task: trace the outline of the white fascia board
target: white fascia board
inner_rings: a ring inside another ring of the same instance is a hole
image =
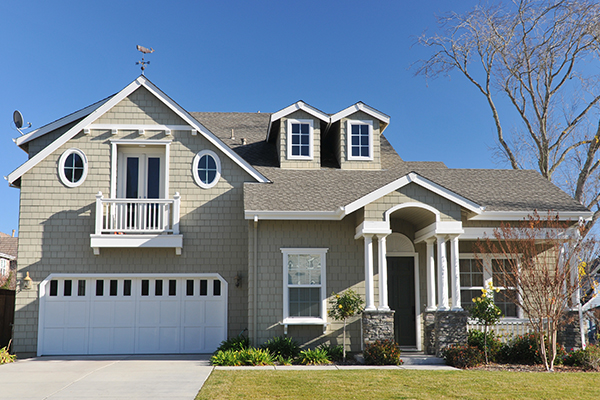
[[[330,122],[330,116],[315,108],[309,105],[302,101],[299,101],[281,110],[276,112],[271,115],[267,132],[267,136],[266,140],[268,141],[269,139],[272,123],[298,110],[302,110],[315,117],[329,124]]]
[[[356,112],[361,111],[387,124],[390,122],[390,117],[383,113],[361,102],[359,102],[345,109],[340,111],[332,116],[331,117],[331,123],[337,122],[341,119],[346,117]]]
[[[475,203],[439,185],[424,178],[413,172],[408,174],[388,184],[349,204],[344,207],[347,215],[388,194],[410,183],[414,183],[451,201],[473,212],[478,214],[482,212],[482,207]]]
[[[219,139],[211,132],[195,119],[185,110],[163,92],[151,82],[141,75],[138,79],[143,79],[142,85],[159,99],[187,123],[199,132],[216,147],[224,153],[249,174],[259,182],[266,183],[270,181],[247,162]]]
[[[113,235],[102,235],[90,234],[90,247],[95,248],[171,248],[181,248],[183,243],[183,235],[164,235],[160,234],[156,235],[139,234]]]
[[[530,211],[485,211],[468,219],[471,220],[503,221],[510,221],[527,220],[530,216],[534,214],[535,210]],[[593,213],[589,211],[566,211],[562,212],[558,211],[550,211],[554,214],[558,214],[559,220],[577,220],[581,217],[586,221],[590,221],[593,215]],[[538,215],[543,218],[548,214],[538,211]]]
[[[388,235],[392,233],[388,221],[363,221],[360,225],[356,227],[355,232],[355,239],[360,239],[364,234],[375,235],[379,234],[384,235]]]
[[[249,220],[253,220],[257,219],[262,220],[341,220],[345,215],[343,208],[340,207],[337,211],[259,211],[245,210],[245,219]]]
[[[499,227],[463,227],[464,234],[463,232],[459,237],[459,239],[469,240],[473,240],[487,238],[495,241],[494,231]],[[539,233],[536,238],[541,241],[547,240],[548,235],[552,235],[551,229],[540,229]]]
[[[15,139],[15,143],[19,146],[25,144],[54,130],[86,116],[106,102],[110,100],[110,97],[93,104],[83,109],[59,119],[53,122],[22,136]]]
[[[77,124],[55,140],[7,176],[9,184],[11,184],[59,148],[69,140],[75,136],[92,122],[96,120],[130,94],[142,85],[140,77],[137,79],[107,101],[93,111]]]
[[[89,114],[85,118],[11,173],[7,178],[8,182],[12,185],[15,181],[52,153],[82,130],[86,128],[117,104],[132,93],[141,86],[143,86],[183,119],[193,128],[201,132],[206,138],[259,182],[269,182],[267,178],[262,175],[228,147],[177,104],[143,76],[139,77],[118,93],[110,98]]]
[[[0,258],[2,258],[7,259],[11,261],[16,259],[16,257],[3,253],[0,253]]]

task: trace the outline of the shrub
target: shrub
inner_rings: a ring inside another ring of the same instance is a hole
[[[233,350],[218,350],[212,355],[211,360],[211,364],[217,366],[238,366],[243,365],[240,350]]]
[[[274,356],[267,350],[256,348],[250,348],[239,351],[244,365],[262,366],[263,365],[272,365],[274,362]]]
[[[595,345],[589,345],[584,349],[580,350],[576,350],[568,354],[563,358],[563,362],[565,365],[582,367],[586,369],[596,370],[596,371],[600,370],[600,347]]]
[[[541,364],[542,362],[541,354],[539,350],[539,344],[538,335],[533,332],[513,338],[508,344],[503,345],[497,357],[498,361],[503,363],[526,364]],[[563,346],[557,344],[557,354],[555,364],[561,364],[566,352]],[[547,339],[545,341],[547,354],[550,354],[550,344]]]
[[[267,350],[275,357],[281,356],[286,359],[295,358],[299,355],[300,351],[300,347],[298,343],[291,338],[279,336],[271,339],[259,347],[262,349]]]
[[[502,341],[492,332],[487,332],[487,344],[489,359],[493,362],[497,360],[498,353],[499,353],[503,345]],[[485,352],[485,344],[486,340],[484,336],[484,332],[476,330],[471,330],[468,334],[468,338],[467,345],[476,347],[483,352]]]
[[[219,351],[236,350],[242,350],[250,348],[250,340],[246,335],[241,334],[237,336],[223,341],[222,341],[220,345],[217,349],[215,353]]]
[[[471,368],[483,364],[484,360],[484,353],[477,347],[466,345],[453,345],[443,350],[442,355],[448,365],[459,368]]]
[[[227,350],[219,350],[215,352],[211,358],[211,364],[218,366],[230,366],[253,365],[272,365],[274,362],[274,358],[267,350],[252,348],[246,348],[248,349],[235,350],[231,349]]]
[[[323,350],[327,352],[328,355],[330,360],[335,361],[342,361],[343,359],[343,346],[341,345],[337,345],[335,346],[327,344],[321,344],[318,348]]]
[[[16,359],[16,355],[11,355],[8,350],[9,346],[5,346],[7,347],[0,348],[0,365],[3,364],[14,362]]]
[[[585,350],[574,350],[566,355],[563,359],[563,364],[567,366],[583,367],[585,362]]]
[[[300,353],[300,363],[307,365],[318,365],[327,364],[331,363],[328,353],[324,349],[320,348],[316,348],[312,349],[302,350]]]
[[[403,362],[400,358],[400,350],[398,344],[393,340],[390,339],[386,340],[378,340],[366,346],[363,353],[366,364],[373,365],[399,365]]]
[[[281,365],[292,365],[294,361],[294,358],[286,358],[280,355],[275,357],[276,361]]]

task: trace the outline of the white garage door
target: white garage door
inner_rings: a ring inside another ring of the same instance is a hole
[[[227,315],[227,284],[219,274],[186,274],[170,275],[166,274],[140,275],[91,275],[53,274],[41,283],[38,346],[38,355],[135,354],[212,353],[226,337]]]

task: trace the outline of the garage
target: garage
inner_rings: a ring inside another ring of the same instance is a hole
[[[52,274],[41,283],[39,292],[40,304],[38,342],[38,355],[103,355],[126,354],[188,354],[213,352],[227,336],[227,282],[218,274]]]

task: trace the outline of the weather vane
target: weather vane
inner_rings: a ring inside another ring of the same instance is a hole
[[[142,60],[137,62],[136,61],[136,65],[141,65],[142,75],[144,75],[144,71],[146,67],[146,65],[150,65],[150,61],[145,61],[144,56],[142,56]],[[149,54],[154,52],[153,48],[148,49],[148,48],[138,45],[136,47],[138,51],[142,52],[145,56],[145,54]]]

